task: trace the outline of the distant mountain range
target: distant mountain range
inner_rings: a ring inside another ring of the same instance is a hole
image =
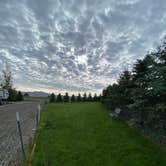
[[[50,94],[45,92],[39,91],[34,91],[32,92],[22,92],[23,94],[27,93],[29,96],[34,97],[48,97],[49,95]]]

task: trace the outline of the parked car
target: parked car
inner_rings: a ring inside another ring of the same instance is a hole
[[[9,97],[9,93],[7,89],[0,89],[0,105],[7,103],[8,97]]]

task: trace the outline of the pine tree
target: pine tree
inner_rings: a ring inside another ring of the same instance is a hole
[[[23,96],[21,92],[22,91],[18,91],[16,99],[18,100],[16,101],[23,101]]]
[[[63,102],[62,96],[60,92],[57,96],[56,102]]]
[[[95,102],[98,101],[98,98],[96,93],[95,93],[93,98],[93,102],[94,100]]]
[[[75,102],[76,101],[74,93],[71,97],[71,102]]]
[[[102,97],[101,93],[98,97],[97,95],[97,101],[101,101]]]
[[[85,92],[82,99],[84,103],[85,102],[87,101],[87,96]]]
[[[69,102],[69,97],[67,92],[66,91],[64,98],[64,102]]]
[[[124,71],[120,76],[117,83],[109,86],[103,90],[102,99],[102,103],[107,106],[110,111],[114,111],[116,107],[117,108],[121,108],[122,112],[120,115],[122,119],[129,121],[132,120],[132,124],[140,129],[147,130],[145,129],[152,130],[155,134],[155,130],[156,131],[160,131],[160,133],[165,133],[166,123],[165,124],[166,110],[166,42],[164,45],[160,46],[157,50],[145,56],[145,58],[141,60],[137,60],[137,61],[134,65],[132,72]],[[157,133],[157,137],[159,133]]]
[[[79,93],[77,97],[77,102],[81,102],[82,100],[81,94]]]
[[[128,70],[124,70],[126,71],[123,71],[118,80],[118,84],[119,86],[118,91],[119,95],[119,99],[118,99],[120,104],[124,106],[132,103],[133,102],[132,99],[133,98],[132,93],[133,84],[131,72],[128,71]]]
[[[87,99],[87,101],[92,102],[93,100],[92,101],[92,96],[90,92]]]
[[[8,101],[16,101],[17,99],[17,93],[16,89],[13,88],[11,89],[12,88],[8,89],[9,95]]]
[[[49,98],[49,102],[52,103],[56,102],[55,101],[55,95],[56,94],[52,93]]]

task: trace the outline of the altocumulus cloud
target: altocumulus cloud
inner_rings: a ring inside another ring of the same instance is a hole
[[[13,71],[15,84],[20,88],[42,89],[53,90],[51,89],[66,91],[99,91],[108,84],[115,82],[120,72],[126,68],[130,69],[132,65],[138,58],[142,58],[148,50],[156,47],[163,38],[166,33],[166,0],[102,0],[26,0],[0,0],[0,70],[5,62],[9,63]]]

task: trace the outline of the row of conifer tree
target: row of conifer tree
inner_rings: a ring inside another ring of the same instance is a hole
[[[74,95],[74,94],[70,96],[69,95],[67,91],[65,94],[66,95],[62,95],[60,92],[58,95],[56,95],[53,93],[49,96],[49,100],[51,103],[58,102],[95,102],[100,101],[101,97],[101,95],[97,95],[96,92],[93,96],[90,92],[88,95],[85,93],[82,95],[79,93],[78,95]]]
[[[117,109],[115,108],[120,108],[122,111],[119,116],[129,123],[131,125],[133,125],[145,131],[152,130],[154,132],[150,132],[156,137],[160,136],[166,139],[166,42],[165,42],[154,51],[146,55],[144,59],[138,60],[134,65],[132,70],[125,70],[120,76],[118,80],[115,84],[108,86],[105,90],[104,88],[102,98],[102,103],[109,109],[107,110],[113,111]]]

